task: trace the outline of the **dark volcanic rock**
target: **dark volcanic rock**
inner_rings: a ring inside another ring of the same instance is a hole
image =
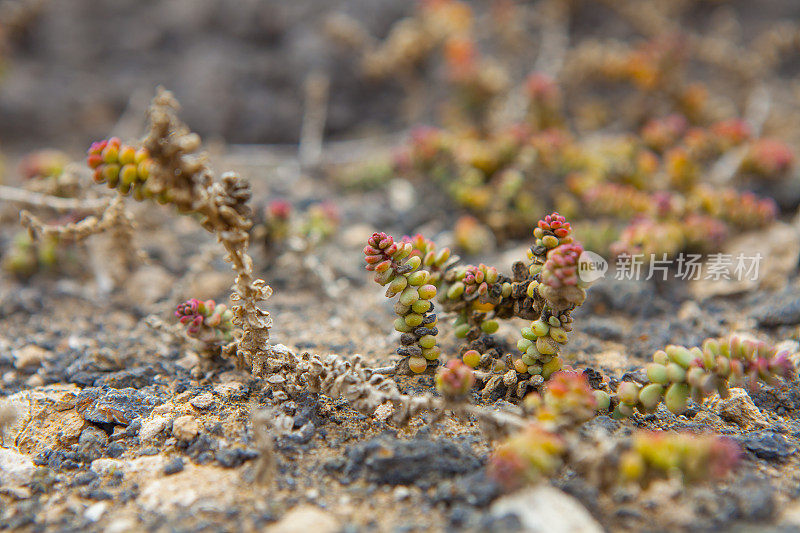
[[[174,457],[165,464],[163,470],[165,475],[169,475],[174,474],[180,472],[184,469],[184,464],[183,460],[179,457]]]
[[[735,509],[733,517],[751,521],[767,521],[775,514],[776,508],[774,497],[774,491],[768,479],[760,478],[750,475],[739,481],[732,489],[730,496],[726,495],[727,500],[731,495],[735,505]]]
[[[589,335],[605,340],[618,340],[622,338],[624,334],[622,327],[617,323],[610,319],[595,317],[589,317],[581,326],[581,331]]]
[[[110,373],[96,380],[94,384],[97,386],[107,386],[115,388],[125,388],[130,387],[139,389],[151,384],[154,377],[160,373],[164,373],[163,369],[157,369],[152,366],[141,366]]]
[[[770,301],[765,305],[756,309],[751,315],[757,320],[759,325],[763,327],[772,327],[788,325],[792,325],[800,323],[800,296],[794,295],[775,301]]]
[[[752,432],[736,438],[742,446],[755,455],[760,458],[772,461],[779,461],[787,458],[795,452],[796,446],[789,441],[785,436],[770,430],[756,432]]]
[[[99,426],[112,427],[116,425],[127,426],[133,419],[143,416],[147,416],[154,407],[163,402],[156,397],[141,391],[132,388],[118,389],[106,389],[93,387],[82,390],[78,397],[77,404],[77,409],[84,419]]]
[[[644,281],[616,280],[612,278],[605,278],[592,286],[590,305],[577,309],[575,313],[576,318],[592,316],[593,312],[592,306],[603,305],[606,309],[644,318],[652,317],[670,310],[668,303],[657,296],[654,284]]]
[[[596,370],[592,368],[587,368],[583,370],[583,373],[586,377],[590,385],[594,389],[600,389],[602,385],[603,379],[603,374]]]
[[[797,419],[800,409],[800,382],[794,381],[778,388],[763,388],[756,392],[751,392],[750,394],[755,405],[760,409],[774,412],[779,415],[784,416],[791,416]]]
[[[381,436],[365,442],[349,446],[346,453],[348,462],[344,470],[344,476],[349,482],[362,474],[367,480],[380,484],[400,485],[413,483],[423,487],[433,486],[437,481],[472,472],[481,467],[481,462],[469,448],[449,440],[434,441],[423,439],[402,440],[387,436]]]
[[[438,486],[433,496],[433,502],[444,502],[450,504],[465,504],[478,507],[485,507],[502,494],[502,489],[496,482],[487,476],[485,470],[480,470],[474,473],[454,479],[445,481]]]
[[[217,451],[215,457],[218,463],[225,468],[234,468],[239,466],[246,461],[256,458],[259,454],[257,450],[242,448],[229,448]]]

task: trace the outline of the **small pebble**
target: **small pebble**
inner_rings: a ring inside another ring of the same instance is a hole
[[[163,470],[165,475],[171,475],[183,471],[184,467],[184,461],[179,457],[175,457],[169,460],[164,466]]]
[[[214,397],[210,392],[206,392],[198,395],[191,399],[189,403],[197,409],[202,410],[207,409],[213,405],[214,401]]]
[[[187,442],[192,440],[200,433],[200,424],[192,415],[185,415],[177,418],[173,421],[172,433],[175,438],[181,441]]]

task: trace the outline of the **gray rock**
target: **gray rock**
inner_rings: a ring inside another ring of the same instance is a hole
[[[77,398],[77,411],[86,420],[102,427],[118,425],[127,426],[134,419],[143,416],[147,416],[154,407],[162,403],[160,399],[147,393],[130,388],[120,389],[104,389],[96,387],[83,389]]]
[[[625,335],[621,326],[613,320],[599,317],[589,317],[581,327],[582,332],[604,340],[610,340],[614,341],[619,340]]]
[[[773,327],[800,324],[800,297],[795,295],[786,297],[775,301],[771,301],[767,304],[755,310],[752,315],[758,322],[759,326],[764,327]]]
[[[81,432],[78,444],[78,451],[86,457],[85,461],[92,461],[102,456],[108,442],[108,437],[106,433],[97,427],[89,425]]]
[[[780,461],[785,459],[794,454],[796,450],[796,446],[789,441],[785,436],[770,430],[755,432],[751,432],[736,438],[742,446],[755,455],[760,458],[772,461]]]
[[[733,517],[755,522],[769,521],[776,512],[776,504],[773,490],[768,479],[748,475],[738,481],[732,489],[731,499],[735,502],[735,513]]]
[[[179,457],[174,457],[165,464],[163,470],[165,475],[171,475],[183,471],[184,467],[184,461]]]
[[[402,440],[386,436],[382,436],[348,447],[346,454],[348,462],[344,470],[344,477],[350,481],[363,474],[369,482],[392,485],[415,484],[424,488],[433,485],[439,480],[476,471],[481,466],[481,462],[470,448],[445,439],[434,441],[423,439]]]
[[[229,448],[225,449],[222,449],[216,452],[215,457],[218,463],[225,468],[235,468],[247,461],[258,457],[259,453],[255,450],[247,448]]]
[[[215,400],[213,394],[209,392],[205,392],[198,395],[191,399],[189,403],[197,409],[202,410],[207,409],[213,405]]]
[[[159,369],[156,365],[150,365],[146,366],[139,366],[110,373],[95,381],[95,385],[100,386],[107,386],[115,388],[126,388],[130,387],[140,389],[151,384],[155,376],[160,373],[164,373],[163,367]]]
[[[486,475],[485,468],[474,473],[451,480],[447,480],[439,484],[432,498],[434,502],[444,502],[450,505],[455,504],[465,504],[477,507],[485,507],[502,494],[502,489],[497,483]]]

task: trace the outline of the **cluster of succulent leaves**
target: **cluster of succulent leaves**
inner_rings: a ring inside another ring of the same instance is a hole
[[[529,388],[535,388],[563,367],[559,353],[572,329],[572,311],[584,302],[587,293],[579,271],[583,248],[574,240],[570,223],[558,213],[552,213],[539,221],[534,231],[534,243],[528,251],[528,261],[514,263],[511,277],[498,273],[496,268],[484,265],[459,265],[447,249],[437,250],[434,244],[420,235],[397,242],[382,232],[373,234],[364,250],[368,270],[375,271],[376,282],[387,286],[387,297],[397,296],[395,329],[402,333],[398,354],[407,357],[412,371],[421,372],[428,367],[427,361],[436,361],[440,353],[434,338],[438,330],[432,301],[438,286],[443,310],[456,315],[454,335],[465,340],[459,353],[464,364],[478,372],[487,392],[505,387],[506,396],[524,397]],[[671,412],[682,413],[690,398],[699,401],[715,392],[725,397],[730,386],[746,385],[752,387],[761,382],[772,385],[795,374],[787,353],[764,343],[733,336],[722,341],[710,339],[700,348],[669,347],[656,353],[647,370],[648,382],[623,381],[615,391],[597,391],[598,409],[612,411],[615,417],[631,416],[634,411],[653,412],[662,401]],[[517,346],[519,354],[513,355],[501,340],[494,338],[499,319],[522,318],[532,321],[522,331]]]
[[[27,231],[19,231],[12,238],[3,254],[2,263],[3,269],[15,276],[26,277],[41,271],[61,270],[68,266],[75,266],[76,261],[68,247],[55,236],[51,236],[41,239],[33,239]],[[66,176],[64,170],[70,160],[66,153],[56,150],[45,149],[28,153],[19,163],[19,172],[25,180],[24,189],[34,192],[62,198],[75,198],[80,187],[74,176]],[[73,222],[80,218],[80,213],[73,212],[60,216],[59,222]]]
[[[33,240],[27,231],[19,231],[14,236],[10,244],[4,253],[2,261],[3,269],[13,275],[24,278],[43,270],[48,270],[58,267],[64,258],[66,251],[60,244],[57,238],[51,237],[37,241]]]
[[[534,231],[535,241],[528,254],[528,262],[514,264],[514,278],[504,276],[485,264],[458,266],[448,263],[441,278],[443,310],[457,313],[456,335],[464,335],[468,343],[461,349],[461,359],[452,359],[436,373],[436,388],[445,399],[463,399],[479,378],[487,383],[484,390],[502,382],[510,397],[514,386],[525,410],[533,416],[529,424],[495,447],[488,469],[499,482],[509,488],[557,474],[566,462],[581,458],[575,466],[603,484],[636,482],[644,486],[654,479],[677,475],[686,482],[697,482],[723,476],[735,466],[741,452],[734,442],[717,436],[674,433],[638,432],[604,446],[580,435],[576,429],[598,413],[610,413],[615,418],[654,412],[661,403],[672,413],[684,413],[690,400],[701,402],[713,393],[727,398],[729,387],[744,386],[753,389],[764,383],[771,386],[796,377],[789,353],[763,342],[735,335],[719,340],[710,338],[700,347],[688,348],[672,345],[656,352],[646,371],[648,382],[623,381],[614,386],[608,379],[593,390],[585,373],[562,369],[557,347],[567,342],[567,333],[571,328],[571,311],[585,300],[586,294],[579,272],[582,247],[573,240],[571,224],[556,212],[540,220]],[[518,347],[523,356],[503,355],[501,343],[490,338],[497,329],[496,318],[533,318],[529,327],[523,328]],[[475,348],[492,347],[484,353]],[[526,394],[531,387],[541,391]]]
[[[620,383],[615,394],[610,398],[613,415],[619,418],[630,416],[636,411],[644,413],[654,412],[662,401],[671,412],[679,414],[684,412],[690,399],[698,403],[715,392],[723,398],[727,397],[729,387],[740,386],[755,390],[761,382],[771,386],[777,385],[780,379],[795,379],[795,368],[789,357],[790,353],[762,341],[732,335],[721,340],[707,339],[701,347],[686,348],[682,346],[670,345],[654,354],[652,363],[647,366],[648,383],[625,381]]]
[[[483,47],[471,8],[458,0],[423,2],[413,17],[393,31],[371,60],[388,73],[405,72],[404,68],[421,68],[432,56],[442,61],[450,86],[441,128],[418,127],[393,158],[394,171],[412,180],[432,181],[445,195],[490,228],[499,239],[523,237],[536,222],[535,214],[553,208],[577,222],[581,217],[593,220],[580,240],[607,254],[675,255],[682,252],[711,253],[720,250],[726,239],[740,231],[765,227],[776,218],[777,207],[773,198],[756,196],[751,190],[763,191],[775,197],[794,172],[794,155],[787,144],[762,134],[743,118],[719,111],[705,86],[689,81],[690,54],[680,36],[659,36],[631,46],[587,47],[583,61],[579,50],[557,79],[544,72],[533,72],[516,89],[509,81],[511,68],[502,68],[498,59],[481,53],[481,48],[498,50],[490,43]],[[582,89],[595,84],[616,86],[627,97],[625,109],[609,108],[595,115],[613,115],[616,127],[604,129],[602,119],[593,127],[574,99],[565,96],[578,83]],[[524,94],[525,112],[506,122],[491,116],[494,109],[505,108],[511,94]],[[714,175],[725,159],[739,160],[726,177]]]
[[[590,438],[583,438],[574,430],[590,418],[598,407],[598,391],[592,390],[585,374],[574,371],[558,371],[547,384],[541,396],[534,393],[527,396],[523,405],[532,413],[531,420],[522,430],[509,436],[494,449],[489,462],[489,472],[499,482],[509,489],[556,474],[567,461],[577,459],[574,467],[588,477],[603,485],[621,484],[635,482],[645,486],[652,480],[677,475],[685,482],[700,482],[725,476],[737,463],[741,453],[739,447],[731,440],[723,437],[685,433],[638,431],[631,436],[600,446]]]
[[[539,383],[561,368],[560,347],[567,342],[567,334],[572,328],[571,311],[585,300],[585,284],[577,274],[582,248],[572,237],[570,224],[557,212],[540,220],[534,231],[535,242],[528,252],[528,260],[514,263],[512,276],[501,275],[496,268],[485,265],[460,265],[447,248],[439,250],[434,243],[420,235],[404,238],[398,242],[384,233],[373,233],[364,249],[368,270],[375,272],[375,281],[387,287],[386,297],[400,296],[394,310],[400,317],[395,322],[395,329],[402,333],[398,354],[407,358],[412,371],[424,371],[428,365],[423,362],[437,360],[440,350],[434,343],[436,321],[431,300],[439,289],[439,300],[444,310],[455,315],[455,336],[465,339],[459,354],[466,365],[481,372],[487,388],[505,387],[508,395],[524,396],[528,386]],[[531,319],[530,327],[523,328],[518,347],[522,355],[513,356],[502,341],[492,336],[499,328],[498,319],[515,318]]]
[[[67,154],[58,150],[45,149],[32,152],[26,155],[20,163],[19,167],[20,173],[26,180],[54,179],[62,175],[64,169],[70,160]],[[53,195],[60,196],[58,193]]]
[[[515,394],[522,398],[531,379],[536,376],[546,379],[561,368],[560,347],[566,343],[572,327],[572,311],[585,301],[585,284],[579,276],[579,262],[583,249],[573,238],[570,223],[558,213],[552,213],[539,221],[534,231],[534,242],[527,254],[527,261],[519,261],[512,266],[512,276],[500,275],[496,268],[483,265],[458,266],[448,270],[444,277],[443,309],[456,314],[455,335],[466,340],[461,350],[462,359],[470,367],[494,374],[494,382],[501,380],[509,392],[516,386]],[[491,335],[498,330],[498,319],[520,318],[531,320],[530,325],[522,329],[522,337],[517,344],[521,356],[512,356],[506,346]]]
[[[397,157],[396,169],[411,180],[421,176],[429,177],[460,206],[466,209],[494,231],[498,238],[520,237],[534,221],[530,215],[551,205],[572,218],[589,217],[593,220],[608,220],[612,230],[597,247],[619,253],[674,256],[681,252],[710,253],[719,250],[727,237],[739,231],[765,227],[775,220],[778,210],[775,201],[732,186],[713,186],[703,181],[716,161],[734,150],[743,149],[747,151],[740,168],[753,170],[746,178],[752,182],[779,182],[788,176],[793,160],[790,150],[776,140],[724,137],[726,130],[715,124],[707,128],[681,128],[681,135],[664,147],[649,144],[644,136],[609,137],[580,141],[563,129],[534,130],[528,125],[520,125],[486,136],[429,128],[416,129],[406,150]],[[760,148],[766,144],[774,147],[770,151]]]
[[[87,160],[88,166],[94,170],[93,177],[96,183],[106,183],[109,188],[116,189],[123,195],[131,194],[136,200],[142,200],[153,197],[153,194],[148,188],[146,183],[150,173],[151,160],[146,149],[123,144],[119,138],[114,137],[93,143],[88,151]],[[159,201],[166,202],[168,198],[159,198]]]
[[[224,304],[218,304],[213,300],[204,301],[192,298],[176,306],[175,316],[185,328],[186,334],[207,344],[217,344],[229,342],[233,339],[234,326],[232,321],[234,313]]]
[[[263,219],[256,222],[252,230],[254,241],[263,243],[268,250],[282,247],[292,237],[299,237],[309,246],[317,245],[327,240],[337,232],[339,226],[340,218],[338,208],[332,202],[326,201],[312,204],[299,213],[287,200],[272,200],[263,210]]]
[[[390,235],[375,232],[369,239],[363,251],[367,264],[367,270],[375,272],[374,280],[386,288],[386,297],[398,297],[393,310],[398,316],[394,323],[395,330],[401,333],[401,345],[396,352],[405,359],[411,372],[420,373],[426,370],[430,362],[435,364],[441,352],[436,342],[437,329],[437,318],[432,300],[438,294],[434,283],[437,269],[446,263],[449,257],[449,250],[444,249],[437,253],[433,249],[427,250],[423,256],[421,250],[416,248],[411,238],[406,238],[396,243]],[[417,240],[417,244],[422,244],[424,240]],[[422,265],[432,269],[433,273]]]

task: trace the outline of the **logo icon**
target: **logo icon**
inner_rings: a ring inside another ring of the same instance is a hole
[[[594,282],[604,277],[608,269],[608,263],[603,257],[596,253],[589,251],[585,251],[579,256],[578,267],[578,276],[582,282],[589,284]]]

